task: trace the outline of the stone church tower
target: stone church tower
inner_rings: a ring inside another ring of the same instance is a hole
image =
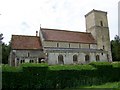
[[[92,11],[85,15],[86,23],[86,31],[91,33],[96,41],[97,43],[97,48],[108,52],[107,57],[108,61],[112,61],[111,50],[110,42],[109,31],[108,23],[107,16],[107,12],[96,10],[93,9]]]

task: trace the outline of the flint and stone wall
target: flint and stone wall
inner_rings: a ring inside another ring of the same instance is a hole
[[[25,64],[26,63],[30,62],[30,60],[33,60],[34,63],[38,63],[39,58],[45,58],[45,56],[43,52],[44,51],[38,50],[12,50],[10,54],[10,57],[9,62],[10,66],[16,66],[20,65],[22,61],[20,60],[24,60]]]
[[[76,55],[77,55],[78,59],[78,60],[76,64],[85,64],[86,63],[85,59],[85,55],[89,55],[90,59],[90,60],[88,61],[93,62],[95,61],[96,63],[96,55],[99,55],[100,59],[100,61],[107,61],[107,56],[106,55],[108,54],[104,53],[103,55],[100,53],[86,53],[82,52],[84,53],[80,52],[76,53],[72,53],[66,52],[68,53],[64,52],[66,53],[50,52],[52,53],[48,53],[48,64],[52,65],[56,64],[60,64],[58,62],[58,56],[60,55],[64,56],[63,57],[64,64],[74,64],[73,60],[73,56]]]
[[[63,56],[64,64],[74,64],[73,60],[73,56],[76,55],[77,55],[77,60],[78,58],[77,64],[82,64],[86,63],[85,59],[85,55],[89,55],[90,60],[89,61],[91,62],[96,61],[96,55],[99,55],[100,61],[104,61],[107,60],[107,53],[105,52],[106,53],[102,52],[93,52],[81,51],[77,51],[76,53],[75,49],[89,49],[87,50],[92,49],[97,49],[97,45],[95,44],[86,44],[76,43],[60,42],[44,41],[43,42],[44,49],[45,48],[51,49],[49,51],[45,51],[46,54],[47,52],[48,60],[48,64],[52,65],[55,64],[59,64],[58,61],[58,56],[61,55]],[[72,53],[70,50],[70,52],[66,50],[67,48],[70,49],[72,49]],[[57,51],[55,51],[53,50],[52,52],[52,48],[56,48]]]

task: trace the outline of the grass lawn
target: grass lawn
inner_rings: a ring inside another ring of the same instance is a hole
[[[96,85],[91,86],[87,86],[79,87],[80,88],[116,88],[116,90],[120,90],[120,82],[113,82],[109,83],[106,83],[102,85],[100,85],[94,86]]]

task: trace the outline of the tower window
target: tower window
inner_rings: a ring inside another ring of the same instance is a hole
[[[100,25],[103,26],[103,22],[101,21],[100,20]]]
[[[103,44],[103,49],[104,51],[105,47]]]

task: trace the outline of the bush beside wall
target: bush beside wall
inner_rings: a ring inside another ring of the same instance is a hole
[[[4,65],[2,67],[2,82],[3,88],[74,88],[78,86],[82,86],[89,85],[89,86],[93,85],[97,85],[102,84],[107,82],[111,82],[120,81],[120,63],[115,63],[97,62],[99,63],[96,62],[92,63],[88,64],[90,65],[59,65],[49,66],[46,64],[24,64],[19,67],[12,67]]]

